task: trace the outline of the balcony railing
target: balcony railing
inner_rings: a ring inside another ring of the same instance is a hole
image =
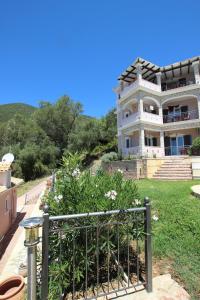
[[[158,124],[162,124],[162,117],[160,115],[147,112],[143,112],[141,118],[142,120]]]
[[[182,146],[173,146],[165,147],[165,154],[166,156],[179,155],[188,155],[188,152],[191,146],[192,145],[186,145]]]
[[[121,125],[124,126],[130,123],[130,122],[134,122],[138,120],[139,118],[139,112],[134,113],[131,114],[127,117],[122,119]]]
[[[123,88],[123,89],[120,93],[120,98],[124,97],[128,92],[132,91],[140,86],[146,88],[150,89],[154,91],[160,92],[161,90],[160,86],[158,85],[143,79],[140,79],[135,81],[129,85]]]
[[[191,111],[176,113],[168,115],[163,115],[163,123],[169,123],[174,122],[185,121],[189,120],[198,119],[198,110],[191,110]]]
[[[195,81],[193,80],[187,80],[189,81],[181,82],[177,82],[162,84],[162,91],[166,91],[174,89],[179,88],[190,85],[195,84]]]

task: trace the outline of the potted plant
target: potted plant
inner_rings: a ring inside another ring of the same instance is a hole
[[[14,275],[7,278],[0,282],[0,300],[24,300],[25,298],[25,286],[24,279],[22,276],[18,275]]]

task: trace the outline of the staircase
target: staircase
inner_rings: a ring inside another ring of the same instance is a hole
[[[154,179],[165,180],[191,180],[192,178],[192,174],[191,163],[186,160],[183,158],[173,158],[175,159],[170,159],[165,161],[162,165],[156,172],[153,177]]]

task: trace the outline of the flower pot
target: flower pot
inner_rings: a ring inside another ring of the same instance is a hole
[[[24,300],[25,298],[25,288],[24,279],[22,276],[18,275],[14,275],[12,276],[11,276],[1,282],[0,283],[0,300]]]

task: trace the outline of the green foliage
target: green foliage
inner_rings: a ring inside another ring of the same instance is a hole
[[[190,149],[189,150],[189,154],[192,155],[200,155],[200,137],[196,137],[198,138],[195,138]]]
[[[69,137],[75,125],[75,122],[82,110],[82,105],[78,102],[74,102],[67,96],[62,96],[54,105],[49,102],[40,102],[40,109],[35,112],[34,117],[37,123],[40,127],[46,134],[50,140],[50,141],[55,143],[60,149],[62,153],[63,149],[68,147]]]
[[[0,124],[0,157],[7,152],[12,152],[15,157],[15,164],[13,164],[13,175],[24,178],[26,181],[50,173],[51,169],[54,169],[58,167],[64,152],[73,151],[83,152],[85,156],[85,164],[89,164],[94,158],[101,155],[106,152],[116,150],[116,117],[114,110],[109,112],[104,118],[97,119],[86,116],[80,115],[82,111],[82,105],[78,102],[74,102],[67,96],[63,96],[54,103],[42,101],[38,109],[22,104],[17,104],[1,106],[1,113],[5,112],[6,117],[8,121]],[[10,111],[8,115],[4,109]],[[16,108],[16,112],[12,111]],[[12,112],[12,119],[10,117]]]
[[[118,154],[115,152],[112,152],[104,154],[101,158],[102,162],[108,162],[118,160]]]
[[[112,225],[116,220],[113,215],[98,218],[89,217],[83,220],[68,220],[68,222],[55,222],[50,225],[49,246],[50,251],[49,272],[50,279],[49,290],[49,299],[57,299],[60,292],[67,288],[68,292],[72,287],[72,273],[74,270],[74,279],[76,282],[76,287],[83,283],[87,264],[88,274],[89,280],[94,280],[96,272],[96,261],[97,257],[96,242],[96,227],[97,219],[100,225],[99,234],[99,255],[101,263],[101,270],[107,266],[107,260],[108,248],[114,252],[117,256],[117,243],[116,226]],[[68,157],[63,158],[63,167],[57,172],[54,192],[50,193],[45,200],[49,207],[49,215],[62,215],[96,211],[104,211],[118,209],[124,209],[139,205],[142,204],[133,200],[138,197],[137,188],[133,180],[129,180],[125,181],[120,171],[110,176],[102,171],[93,176],[87,171],[83,171],[80,162],[83,159],[77,154],[68,154]],[[124,226],[120,226],[120,248],[123,252],[123,242],[127,244],[127,235],[125,241],[125,234],[129,230],[131,237],[135,235],[134,226],[134,220],[131,220],[130,227]],[[84,226],[89,226],[87,231],[88,239],[87,261],[85,257],[85,229],[79,229],[81,223]],[[123,213],[116,217],[125,222],[127,217]],[[73,271],[73,251],[75,251],[76,266]],[[110,223],[109,230],[109,239],[107,241],[108,227],[102,225]],[[62,249],[62,257],[60,257],[60,249]],[[78,227],[75,231],[71,228]],[[139,228],[144,225],[138,224]],[[58,236],[57,232],[60,232],[60,236]],[[128,218],[132,217],[129,214]]]
[[[191,195],[191,185],[199,184],[199,180],[194,181],[177,181],[173,182],[169,181],[143,180],[138,180],[137,184],[139,192],[142,197],[149,196],[152,204],[152,215],[158,215],[158,222],[152,221],[153,237],[153,251],[155,259],[158,262],[157,267],[159,264],[159,259],[166,263],[166,269],[169,269],[170,263],[175,278],[179,278],[179,280],[186,289],[193,299],[199,299],[199,281],[200,259],[199,255],[200,251],[200,220],[199,216],[200,206],[200,201]]]
[[[11,104],[6,104],[0,105],[0,122],[6,122],[11,119],[12,119],[15,114],[19,114],[23,116],[25,119],[25,117],[29,117],[37,108],[34,107],[30,105],[21,103],[13,103]]]

